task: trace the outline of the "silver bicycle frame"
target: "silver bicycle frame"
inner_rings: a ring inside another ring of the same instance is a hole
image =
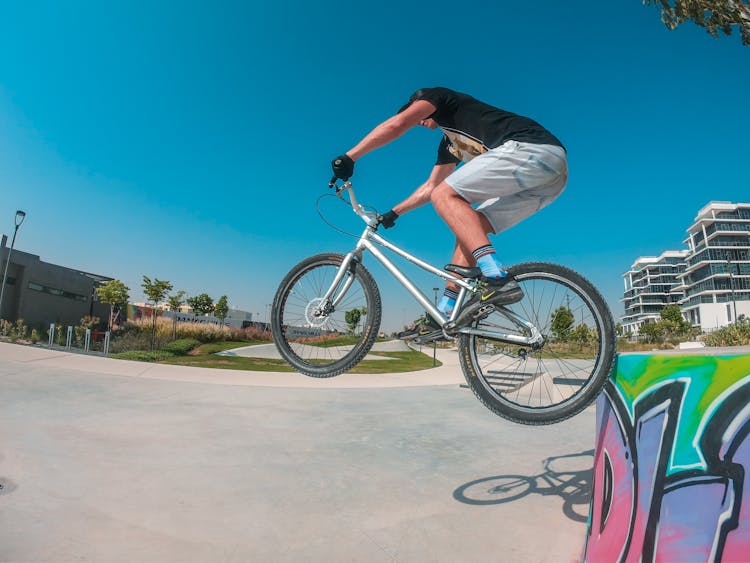
[[[330,303],[333,308],[343,297],[353,281],[353,276],[349,277],[337,293],[337,289],[350,267],[352,260],[360,260],[364,251],[368,250],[442,327],[456,318],[467,295],[474,290],[474,284],[467,282],[451,273],[439,269],[423,261],[388,241],[377,233],[378,218],[376,214],[365,210],[357,201],[351,182],[347,181],[341,186],[336,188],[339,196],[343,190],[347,190],[353,210],[367,225],[353,250],[346,255],[328,290],[321,299],[321,303]],[[450,317],[444,316],[422,292],[372,241],[397,254],[413,264],[445,280],[455,283],[460,289],[456,304]],[[470,327],[459,328],[458,333],[475,335],[514,344],[529,345],[539,344],[543,341],[543,337],[535,325],[503,306],[503,315],[519,327],[528,331],[529,337]]]

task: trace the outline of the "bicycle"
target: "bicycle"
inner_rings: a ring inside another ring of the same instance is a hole
[[[555,423],[579,413],[594,401],[610,374],[615,358],[615,335],[611,314],[603,298],[592,284],[572,270],[556,264],[533,262],[514,265],[508,271],[524,290],[524,299],[512,305],[487,305],[480,308],[471,319],[462,318],[462,308],[483,286],[480,268],[449,265],[440,270],[384,239],[378,232],[381,216],[358,203],[352,184],[348,181],[340,185],[332,180],[329,185],[343,201],[348,193],[348,203],[366,225],[353,250],[346,254],[334,253],[317,254],[300,262],[282,280],[272,304],[271,327],[276,347],[283,358],[299,372],[312,377],[332,377],[352,369],[368,354],[378,334],[381,317],[381,297],[376,282],[363,264],[363,254],[367,250],[381,263],[443,329],[443,337],[457,340],[460,364],[468,385],[479,400],[495,414],[515,422],[534,425]],[[375,244],[400,256],[414,265],[460,287],[455,307],[450,316],[445,316]]]

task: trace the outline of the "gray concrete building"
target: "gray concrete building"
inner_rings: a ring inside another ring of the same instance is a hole
[[[109,306],[98,301],[95,291],[97,286],[112,279],[107,277],[44,262],[36,255],[20,251],[15,247],[11,253],[2,304],[0,304],[0,318],[12,321],[23,319],[28,326],[46,328],[51,323],[77,324],[84,315],[95,315],[106,322],[109,314]],[[9,252],[9,248],[6,235],[2,235],[0,242],[0,279],[5,268]]]

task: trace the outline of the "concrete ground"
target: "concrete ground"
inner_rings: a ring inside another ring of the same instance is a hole
[[[281,359],[282,358],[273,342],[268,344],[259,344],[237,348],[217,353],[219,355],[226,356]],[[398,340],[391,340],[383,342],[377,342],[373,344],[372,351],[377,352],[396,352],[409,351],[410,349],[406,342]],[[367,354],[364,359],[371,360],[389,360],[387,356]],[[341,346],[336,348],[344,353],[348,352],[354,346]],[[299,349],[302,347],[309,348],[313,347],[301,345],[297,345],[294,350],[301,355]]]
[[[584,541],[595,420],[593,408],[562,424],[537,428],[508,423],[484,408],[464,386],[455,351],[437,350],[443,367],[408,374],[348,375],[319,380],[292,373],[243,372],[145,364],[0,343],[0,561],[326,561],[566,562],[579,558]]]

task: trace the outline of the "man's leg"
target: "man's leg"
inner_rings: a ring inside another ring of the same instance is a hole
[[[488,220],[483,214],[476,211],[448,185],[443,183],[433,191],[433,203],[441,216],[457,236],[451,263],[462,266],[474,266],[477,261],[474,256],[474,249],[479,248],[492,248],[486,235],[495,232]],[[459,288],[455,283],[448,282],[438,306],[439,310],[445,314],[449,315],[455,306]],[[469,218],[474,230],[469,232],[467,237],[465,218]],[[468,212],[460,209],[456,211],[454,207],[456,203],[468,207]],[[451,222],[458,225],[458,233],[446,217],[451,217]],[[473,237],[476,233],[477,225],[480,230],[479,237]],[[472,247],[476,242],[480,243],[478,247]],[[466,240],[475,240],[467,244]],[[445,216],[441,210],[445,210]]]
[[[456,236],[457,242],[454,256],[455,260],[468,260],[475,248],[490,244],[487,234],[494,231],[484,216],[473,209],[470,204],[444,181],[432,191],[431,200],[437,212],[448,225]],[[461,265],[471,265],[469,262]]]
[[[469,266],[477,263],[486,277],[495,278],[505,276],[500,264],[495,258],[495,251],[490,242],[487,235],[494,231],[485,215],[477,211],[447,183],[443,182],[432,191],[432,202],[438,213],[448,225],[456,236],[457,240],[453,256],[453,263],[460,265]]]

